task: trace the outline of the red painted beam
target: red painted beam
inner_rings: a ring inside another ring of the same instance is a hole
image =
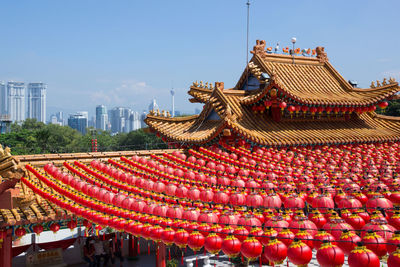
[[[6,232],[6,236],[1,244],[0,253],[0,267],[12,267],[12,229],[7,229]]]

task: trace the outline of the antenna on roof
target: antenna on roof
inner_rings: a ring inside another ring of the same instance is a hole
[[[172,117],[175,117],[175,100],[174,102],[175,91],[173,85],[173,81],[171,81],[171,88],[170,92],[172,101],[172,108],[171,112]]]
[[[293,64],[295,64],[295,56],[294,58],[295,52],[295,44],[297,40],[296,37],[292,37],[291,41],[293,46],[293,47],[291,51],[292,56],[293,60]]]
[[[249,47],[249,14],[250,4],[250,0],[247,0],[247,4],[246,2],[247,8],[247,23],[246,40],[246,88],[248,88],[248,77],[249,79],[248,71],[249,71],[248,67],[248,63]]]

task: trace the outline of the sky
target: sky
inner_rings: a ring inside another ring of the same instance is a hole
[[[246,0],[117,0],[111,1],[91,0],[46,1],[42,0],[28,1],[1,1],[0,32],[0,80],[9,80],[31,82],[41,81],[48,84],[47,103],[49,113],[59,109],[69,113],[86,110],[94,115],[95,105],[104,104],[110,109],[117,106],[129,107],[138,111],[145,110],[154,96],[161,109],[171,109],[170,88],[175,88],[176,109],[188,113],[202,106],[189,103],[187,92],[193,81],[224,82],[225,88],[234,87],[246,65]],[[360,87],[369,87],[370,81],[392,76],[400,80],[399,25],[400,0],[350,0],[323,1],[313,0],[281,1],[251,0],[250,11],[249,49],[253,47],[256,39],[265,39],[268,47],[280,42],[281,47],[290,45],[291,37],[297,37],[296,47],[304,48],[324,46],[330,61],[345,78],[358,81]]]

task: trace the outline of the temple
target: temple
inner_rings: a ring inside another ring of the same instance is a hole
[[[257,144],[267,146],[311,145],[324,144],[343,144],[355,142],[377,142],[398,140],[400,135],[400,118],[379,115],[375,113],[376,107],[386,107],[388,100],[392,99],[399,90],[399,85],[393,78],[385,79],[381,82],[371,83],[371,88],[360,89],[354,87],[342,77],[330,63],[323,47],[316,47],[315,52],[316,56],[297,56],[269,53],[265,48],[265,41],[258,41],[252,52],[253,56],[234,88],[224,89],[224,83],[218,82],[214,85],[194,82],[189,91],[190,101],[205,104],[200,115],[172,118],[153,112],[147,116],[146,122],[152,130],[158,133],[168,142],[180,142],[186,145],[202,145],[216,143],[222,136],[236,136]]]
[[[326,240],[334,240],[346,254],[362,255],[373,252],[360,245],[361,238],[371,238],[385,245],[400,242],[400,190],[400,118],[380,115],[376,112],[387,107],[388,101],[397,97],[400,85],[391,77],[371,83],[371,88],[360,89],[344,79],[332,66],[323,47],[305,53],[273,54],[264,41],[257,41],[252,57],[234,88],[225,89],[223,82],[210,83],[194,82],[189,91],[191,102],[204,104],[202,112],[198,115],[172,118],[168,112],[153,111],[144,119],[150,129],[175,149],[140,151],[103,152],[12,156],[9,148],[0,147],[0,266],[11,267],[13,258],[23,252],[34,253],[35,243],[18,247],[18,240],[28,233],[39,234],[44,230],[56,232],[61,228],[84,229],[85,235],[78,235],[77,240],[85,239],[87,235],[99,235],[100,230],[105,229],[129,235],[129,255],[134,256],[149,251],[151,244],[156,257],[156,266],[166,267],[166,246],[183,260],[187,246],[189,253],[215,258],[215,264],[221,251],[230,258],[247,258],[247,262],[256,260],[269,265],[300,262],[283,254],[281,258],[268,258],[268,253],[278,242],[288,250],[303,248],[311,240],[328,236]],[[39,248],[69,247],[74,241],[61,240],[61,244],[39,244]],[[384,262],[386,253],[400,261],[400,249],[394,249],[378,255]],[[310,260],[295,265],[305,267]],[[335,262],[334,266],[341,266],[344,262]]]

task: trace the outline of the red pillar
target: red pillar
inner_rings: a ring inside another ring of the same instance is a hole
[[[3,239],[2,246],[0,249],[0,266],[3,267],[11,267],[12,265],[12,229],[7,229],[6,232],[6,237]]]
[[[166,247],[164,243],[162,242],[158,242],[158,258],[156,260],[156,267],[166,267]]]

